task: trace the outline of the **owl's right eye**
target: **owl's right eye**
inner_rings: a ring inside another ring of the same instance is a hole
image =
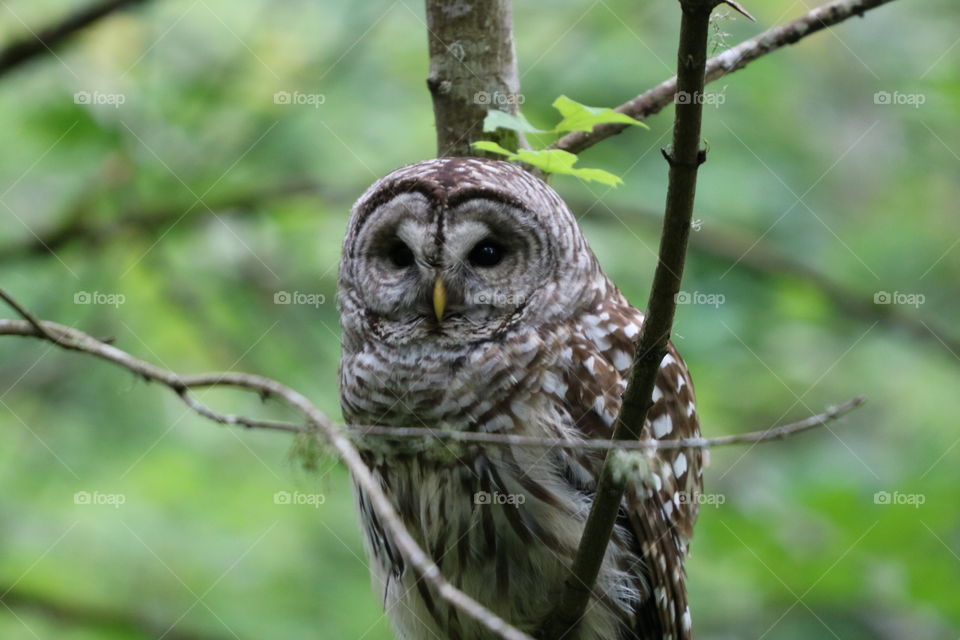
[[[414,264],[415,259],[412,250],[403,242],[398,240],[389,246],[386,256],[397,269],[403,269],[409,267]]]

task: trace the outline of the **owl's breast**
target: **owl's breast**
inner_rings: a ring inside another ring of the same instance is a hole
[[[404,427],[421,427],[510,432],[516,428],[509,407],[519,405],[539,388],[539,378],[556,351],[538,332],[527,330],[496,341],[440,346],[427,341],[401,345],[367,342],[354,353],[344,353],[341,363],[341,406],[349,423]],[[528,366],[539,359],[544,367]]]

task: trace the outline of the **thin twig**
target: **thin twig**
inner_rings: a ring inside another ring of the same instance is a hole
[[[867,11],[888,3],[893,0],[835,0],[810,11],[803,16],[789,23],[775,27],[712,58],[707,62],[705,73],[707,82],[711,82],[745,67],[750,62],[854,16],[860,16]],[[641,120],[658,112],[673,102],[677,87],[677,78],[673,77],[613,109]],[[573,153],[578,153],[609,137],[618,134],[626,129],[628,125],[608,124],[596,126],[591,132],[574,132],[562,137],[552,144],[550,148],[560,149]]]
[[[0,76],[33,58],[51,51],[68,38],[84,28],[121,9],[145,1],[143,0],[104,0],[79,11],[58,22],[30,34],[0,50]]]
[[[642,450],[688,448],[707,448],[783,439],[835,421],[863,404],[866,398],[858,397],[797,422],[744,433],[708,438],[615,442],[604,439],[566,440],[553,438],[477,432],[452,431],[417,427],[356,426],[330,423],[332,427],[345,430],[358,449],[381,448],[367,438],[435,439],[495,446],[576,450]],[[183,402],[196,413],[220,424],[300,434],[316,431],[308,425],[294,422],[252,418],[240,415],[219,413],[205,406],[188,393],[188,388],[223,386],[243,387],[263,393],[260,381],[246,374],[209,373],[198,376],[177,376],[184,386],[178,389],[167,381],[162,382],[175,390]],[[90,352],[54,335],[45,325],[66,328],[46,321],[36,322],[0,319],[0,335],[16,335],[28,337],[42,337],[68,349]],[[137,362],[106,358],[142,377],[154,380],[153,374],[128,366]],[[25,309],[0,288],[0,297],[16,308]],[[82,334],[100,344],[111,346],[104,342]]]
[[[247,426],[263,426],[265,422],[218,414],[196,403],[187,393],[188,389],[218,386],[234,387],[254,391],[263,396],[277,396],[300,412],[314,430],[319,429],[350,471],[354,480],[367,495],[376,514],[391,536],[402,556],[414,569],[418,576],[431,586],[445,601],[504,640],[533,640],[529,636],[518,630],[478,602],[455,587],[442,575],[439,568],[413,539],[377,480],[373,476],[353,444],[336,424],[330,420],[303,395],[275,380],[252,374],[230,372],[183,375],[158,367],[76,329],[48,321],[37,320],[19,304],[11,304],[12,308],[24,317],[24,321],[0,320],[0,335],[20,335],[41,338],[66,349],[83,352],[119,365],[147,380],[158,382],[170,388],[191,408],[204,417],[228,424],[243,424]],[[9,303],[12,297],[4,291],[3,299]]]
[[[692,438],[668,440],[618,441],[600,439],[574,440],[490,433],[453,431],[424,428],[402,428],[375,426],[347,427],[359,447],[365,448],[362,439],[372,435],[393,438],[419,438],[445,440],[494,446],[534,448],[553,448],[577,451],[590,450],[649,450],[709,448],[784,439],[827,424],[836,420],[862,405],[867,400],[860,396],[823,412],[796,422],[745,433],[708,438]]]

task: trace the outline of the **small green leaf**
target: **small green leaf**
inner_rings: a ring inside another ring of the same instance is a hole
[[[483,127],[484,132],[492,132],[499,128],[509,129],[529,133],[548,133],[549,131],[540,129],[530,123],[522,113],[511,114],[495,109],[489,109]]]
[[[621,185],[623,181],[617,176],[601,169],[583,168],[577,168],[573,166],[578,159],[576,155],[562,150],[548,150],[534,151],[522,149],[508,159],[524,162],[540,169],[547,173],[554,173],[571,175],[586,180],[599,182],[614,187]]]
[[[646,124],[625,114],[617,112],[610,108],[604,108],[590,107],[579,103],[561,94],[551,105],[560,112],[563,117],[560,123],[555,128],[555,132],[578,131],[590,132],[597,124],[617,123],[640,126],[649,129]]]
[[[510,157],[516,155],[515,153],[492,141],[478,141],[471,144],[474,149],[503,155]]]

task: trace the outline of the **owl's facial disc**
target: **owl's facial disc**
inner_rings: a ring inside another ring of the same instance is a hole
[[[546,236],[535,224],[528,212],[493,200],[475,198],[449,208],[436,206],[419,193],[401,194],[372,212],[357,240],[359,293],[366,308],[385,321],[410,324],[426,336],[466,331],[476,339],[491,335],[522,310],[547,275],[552,252]]]

